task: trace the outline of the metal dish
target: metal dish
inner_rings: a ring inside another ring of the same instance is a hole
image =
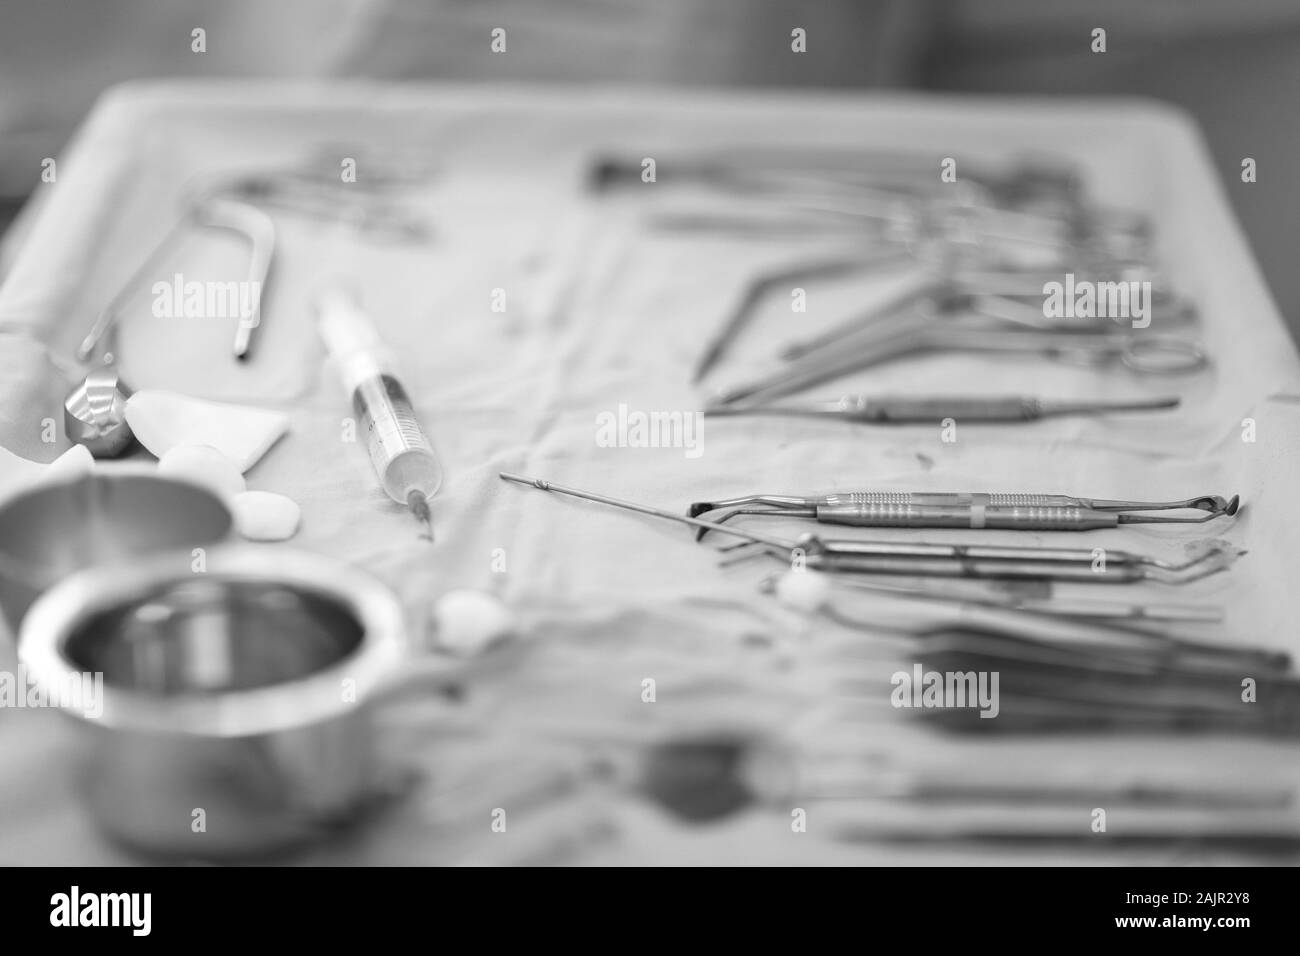
[[[139,851],[171,857],[223,859],[255,856],[298,845],[355,816],[375,790],[377,770],[371,717],[374,704],[406,655],[401,606],[386,588],[348,565],[300,552],[235,548],[214,550],[204,573],[194,573],[165,558],[126,566],[102,566],[78,574],[41,597],[28,612],[18,647],[28,674],[44,687],[66,686],[81,675],[103,674],[99,714],[66,706],[80,738],[83,796],[94,818],[109,836]]]
[[[233,520],[225,504],[209,490],[193,484],[159,476],[154,470],[113,465],[57,483],[43,484],[13,496],[0,504],[0,603],[11,634],[18,635],[24,614],[42,592],[80,569],[99,564],[121,564],[155,552],[174,551],[174,567],[188,572],[196,561],[195,548],[207,548],[228,536]]]

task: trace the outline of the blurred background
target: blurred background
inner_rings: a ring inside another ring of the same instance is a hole
[[[40,180],[41,160],[59,151],[104,89],[123,80],[165,76],[363,77],[387,80],[531,81],[763,87],[905,88],[949,93],[1155,97],[1188,110],[1201,124],[1230,198],[1293,335],[1300,339],[1300,271],[1291,266],[1300,199],[1286,172],[1300,149],[1300,125],[1292,121],[1300,74],[1300,4],[1293,0],[819,0],[278,0],[273,4],[250,0],[0,0],[0,232],[6,231]],[[491,56],[487,38],[496,25],[508,29],[508,56]],[[790,56],[790,30],[807,30],[808,54]],[[1258,162],[1258,182],[1241,183],[1241,160],[1249,156]],[[1106,53],[1092,53],[1092,30],[1106,29]],[[191,30],[206,30],[206,53],[191,50]],[[0,278],[21,236],[8,236]]]

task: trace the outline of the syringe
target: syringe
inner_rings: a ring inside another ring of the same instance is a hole
[[[442,484],[442,469],[429,442],[420,427],[407,392],[395,376],[391,352],[383,345],[370,319],[349,293],[338,287],[329,287],[317,294],[318,329],[365,433],[371,462],[388,496],[408,506],[416,517],[427,525],[430,541],[434,537],[429,500]]]

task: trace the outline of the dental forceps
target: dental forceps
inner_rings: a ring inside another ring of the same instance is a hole
[[[871,396],[851,393],[836,400],[816,402],[805,405],[722,405],[709,408],[706,414],[730,416],[767,415],[837,419],[851,422],[882,425],[921,424],[940,423],[946,418],[968,422],[1025,422],[1050,417],[1100,415],[1174,409],[1180,405],[1180,399],[1175,396],[1112,402],[1052,400],[1023,395],[997,396]]]
[[[775,373],[724,389],[712,400],[712,406],[763,402],[907,356],[940,353],[1037,354],[1096,365],[1117,361],[1133,371],[1146,374],[1175,374],[1196,371],[1208,365],[1208,356],[1202,345],[1194,339],[1176,335],[1129,332],[1028,330],[1004,323],[979,324],[923,316],[910,325],[893,329],[866,330],[866,334],[850,336],[836,349],[827,348],[799,357]]]
[[[728,534],[788,562],[828,573],[857,573],[1109,583],[1130,583],[1146,579],[1176,585],[1196,580],[1226,569],[1242,553],[1223,541],[1209,542],[1184,563],[1172,563],[1127,551],[1105,551],[1104,571],[1093,550],[1053,548],[832,540],[824,541],[810,534],[793,541],[683,514],[502,471],[503,480],[640,513],[693,527]]]
[[[1058,494],[1012,493],[866,492],[854,492],[812,496],[754,495],[722,500],[693,502],[687,512],[692,519],[714,511],[729,509],[711,521],[721,525],[740,514],[813,519],[820,523],[868,527],[921,528],[956,528],[1033,531],[1085,531],[1138,523],[1202,523],[1220,516],[1236,515],[1241,501],[1237,494],[1230,499],[1215,495],[1161,502],[1090,498]],[[1195,511],[1199,516],[1166,516],[1147,513],[1166,510]],[[705,532],[703,528],[696,536],[699,541]]]
[[[142,279],[151,273],[175,249],[184,233],[195,226],[231,230],[246,239],[250,247],[248,279],[256,291],[250,317],[241,319],[234,338],[233,353],[238,360],[248,359],[251,348],[253,331],[260,325],[262,296],[275,254],[276,235],[274,223],[266,213],[249,204],[208,194],[188,202],[184,212],[98,315],[76,352],[79,361],[88,361],[117,321],[121,306]],[[111,351],[104,356],[104,363],[112,363]]]
[[[833,279],[871,270],[899,261],[911,259],[911,254],[901,248],[878,253],[873,256],[849,255],[802,263],[765,273],[747,284],[721,325],[708,341],[692,372],[692,384],[701,381],[721,359],[729,346],[751,319],[765,298],[777,290],[788,287],[793,283],[822,279]]]
[[[779,357],[790,360],[823,350],[843,348],[845,340],[857,332],[893,328],[885,323],[911,325],[919,311],[922,319],[977,317],[1042,331],[1099,332],[1119,327],[1119,323],[1104,316],[1087,316],[1057,320],[1044,315],[1042,288],[1059,278],[1050,273],[1032,272],[1017,274],[969,275],[958,272],[950,275],[923,272],[882,302],[813,337],[785,345]],[[1162,289],[1153,289],[1148,305],[1153,314],[1159,310],[1161,325],[1187,323],[1196,317],[1195,305]],[[1129,269],[1122,280],[1109,284],[1126,289],[1149,272]]]
[[[938,247],[914,248],[911,244],[887,242],[869,254],[860,252],[804,261],[762,273],[748,283],[704,348],[692,372],[692,383],[697,383],[719,363],[729,346],[754,317],[764,300],[775,292],[803,282],[842,278],[900,265],[927,266],[918,278],[891,293],[886,300],[807,341],[792,343],[782,351],[782,358],[794,358],[822,347],[837,345],[842,337],[911,307],[927,306],[947,314],[968,313],[1038,328],[1056,328],[1042,316],[1042,287],[1056,275],[1038,270],[975,271],[974,254]],[[1153,292],[1152,309],[1160,308],[1162,317],[1184,319],[1194,315],[1193,306],[1165,292]],[[956,270],[945,276],[943,269]],[[1070,328],[1087,323],[1071,323]]]

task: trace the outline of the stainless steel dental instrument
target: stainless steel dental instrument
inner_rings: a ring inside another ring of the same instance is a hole
[[[1054,400],[1022,395],[909,396],[849,394],[835,400],[795,405],[767,404],[743,404],[714,406],[706,410],[707,415],[733,416],[780,416],[826,418],[866,424],[937,424],[948,418],[961,422],[989,423],[1033,421],[1048,417],[1101,415],[1177,409],[1181,400],[1176,396],[1120,401]]]
[[[255,291],[251,316],[240,320],[235,336],[233,350],[235,357],[242,360],[249,356],[253,330],[260,326],[262,297],[274,257],[276,238],[274,223],[263,211],[247,203],[211,196],[202,196],[190,201],[180,217],[101,311],[75,353],[78,361],[87,362],[99,348],[109,330],[115,326],[122,304],[144,278],[151,273],[178,245],[184,233],[195,226],[233,231],[247,239],[250,247],[249,279]],[[114,359],[110,349],[103,358],[106,364]]]
[[[1000,674],[999,732],[1079,729],[1086,723],[1118,729],[1167,729],[1295,735],[1300,732],[1300,682],[1289,670],[1258,667],[1262,672],[1259,685],[1266,708],[1241,707],[1240,688],[1243,661],[1230,653],[1222,657],[1200,653],[1151,654],[1151,648],[1114,648],[1104,655],[1063,642],[1030,647],[1023,637],[982,628],[968,629],[961,626],[940,628],[924,635],[917,653],[922,668],[941,668],[948,671],[991,671]],[[976,729],[980,723],[951,712],[940,719],[953,728]]]
[[[1128,583],[1147,579],[1173,584],[1197,580],[1227,568],[1242,553],[1224,542],[1214,542],[1184,563],[1172,563],[1125,551],[1106,550],[1101,565],[1094,550],[948,544],[828,540],[806,535],[794,541],[731,526],[503,471],[498,476],[507,481],[665,519],[699,529],[717,531],[763,547],[766,551],[792,563],[796,560],[808,568],[835,573],[909,574],[927,576],[1055,580],[1098,583]]]
[[[720,360],[732,341],[748,323],[765,297],[775,291],[803,281],[841,277],[859,272],[874,270],[893,262],[905,261],[911,258],[907,252],[900,249],[869,257],[861,255],[849,255],[800,264],[765,273],[747,285],[717,331],[711,336],[692,373],[692,382],[699,382]]]
[[[233,353],[235,358],[242,361],[248,359],[251,351],[253,333],[261,324],[262,300],[274,257],[276,234],[274,222],[265,212],[253,205],[224,198],[212,197],[195,205],[194,214],[196,222],[203,226],[231,231],[249,240],[250,258],[247,280],[251,289],[258,290],[252,297],[251,314],[241,318],[235,334]]]
[[[1205,368],[1209,357],[1201,343],[1182,336],[1146,332],[1048,331],[1021,328],[1003,323],[980,325],[931,318],[900,328],[868,330],[868,334],[850,337],[837,349],[822,349],[790,362],[776,372],[720,391],[711,404],[756,403],[783,396],[900,358],[921,354],[946,353],[1036,354],[1094,365],[1118,361],[1135,372],[1155,374],[1185,373]]]
[[[799,561],[809,569],[831,573],[909,575],[938,577],[1054,581],[1082,583],[1133,583],[1144,580],[1170,584],[1189,583],[1226,569],[1244,553],[1223,542],[1213,542],[1185,562],[1169,562],[1128,551],[1106,549],[1100,556],[1095,550],[937,543],[907,543],[837,539],[823,540],[809,534],[796,542],[760,543],[767,553],[789,562],[797,548]],[[734,545],[722,550],[734,552],[747,545]]]
[[[723,185],[737,184],[748,191],[751,183],[780,182],[803,176],[834,182],[877,186],[905,190],[933,190],[936,185],[932,158],[928,153],[891,149],[834,148],[820,149],[747,146],[690,153],[664,165],[669,178]],[[1077,170],[1070,164],[1035,156],[998,166],[974,164],[963,171],[963,179],[988,192],[1001,205],[1015,206],[1040,199],[1075,200],[1082,195],[1083,184]],[[590,163],[589,182],[598,191],[629,185],[641,185],[643,168],[641,158],[598,154]]]
[[[771,228],[773,211],[783,215],[788,230],[806,238],[810,234],[834,235],[846,226],[856,227],[857,239],[823,261],[777,269],[754,279],[711,338],[692,372],[697,382],[716,364],[731,340],[750,319],[766,293],[783,284],[862,271],[879,263],[865,250],[872,245],[885,249],[882,259],[902,258],[933,267],[916,287],[895,298],[895,308],[922,297],[941,299],[947,307],[1016,318],[1035,303],[1015,303],[993,288],[985,290],[957,280],[962,270],[994,268],[994,276],[1006,280],[1029,268],[1050,268],[1101,276],[1119,275],[1149,256],[1150,226],[1145,217],[1100,210],[1086,200],[1078,173],[1070,166],[1033,160],[981,169],[977,162],[967,166],[960,182],[943,183],[934,173],[933,157],[894,150],[835,150],[811,157],[785,150],[757,148],[689,153],[662,159],[654,180],[670,186],[685,184],[697,200],[702,190],[724,206],[700,212],[698,200],[675,215],[660,212],[657,221],[681,229],[761,233]],[[589,186],[598,194],[646,184],[645,169],[640,158],[600,155],[589,165]],[[1030,292],[1041,297],[1042,282]]]
[[[115,325],[120,307],[128,295],[135,290],[139,282],[147,275],[151,274],[177,243],[180,237],[191,225],[191,211],[187,211],[180,217],[128,278],[98,314],[92,326],[78,347],[75,354],[78,361],[86,362],[94,355]],[[104,351],[103,360],[105,364],[113,362],[115,357],[111,348]]]
[[[1119,328],[1128,318],[1101,315],[1052,318],[1045,314],[1043,288],[1049,282],[1060,282],[1060,274],[1046,273],[963,275],[959,270],[931,271],[919,273],[883,301],[814,336],[787,344],[779,353],[787,361],[828,349],[840,349],[856,332],[879,331],[891,321],[904,329],[923,319],[971,317],[989,319],[1028,329],[1064,332],[1103,332]],[[1159,321],[1162,328],[1172,324],[1186,324],[1196,317],[1196,308],[1190,301],[1163,291],[1152,291],[1147,303],[1151,321]],[[1118,283],[1099,276],[1090,280],[1123,289],[1124,301],[1131,301],[1130,283],[1138,280],[1129,277]]]
[[[816,610],[839,624],[879,635],[900,633],[900,629],[887,624],[889,614],[876,603],[852,610],[831,597],[874,594],[933,603],[916,626],[901,628],[901,634],[928,642],[931,634],[953,627],[968,637],[973,649],[986,637],[995,640],[1004,651],[1012,641],[1020,644],[1020,660],[1029,664],[1058,650],[1069,650],[1076,665],[1092,658],[1111,664],[1123,658],[1147,668],[1167,671],[1176,668],[1195,673],[1224,668],[1283,675],[1291,669],[1291,655],[1268,647],[1230,643],[1170,633],[1157,625],[1168,623],[1219,624],[1223,619],[1222,608],[1204,605],[1131,604],[1094,599],[1026,598],[1018,594],[985,590],[974,595],[959,585],[983,583],[945,581],[943,590],[927,582],[897,583],[846,577],[829,577],[831,593]],[[760,591],[779,594],[775,574],[760,582]]]
[[[986,591],[977,595],[953,590],[952,582],[945,582],[943,589],[931,585],[886,583],[862,578],[837,577],[831,579],[835,586],[850,592],[861,592],[914,599],[1010,610],[1061,617],[1140,623],[1221,623],[1224,617],[1223,607],[1216,605],[1192,604],[1139,604],[1084,598],[1070,599],[1054,596],[1036,597]],[[770,575],[759,582],[759,589],[769,594],[775,589],[776,575]]]
[[[271,219],[255,207],[224,199],[209,197],[188,201],[182,215],[101,310],[74,354],[79,363],[93,362],[83,381],[73,387],[64,398],[65,431],[71,439],[85,445],[97,459],[116,457],[130,446],[133,435],[124,415],[124,404],[131,392],[117,373],[116,337],[118,315],[128,296],[173,252],[186,232],[196,226],[231,230],[247,238],[251,246],[248,278],[254,290],[251,314],[241,319],[235,334],[233,350],[236,359],[247,359],[251,348],[253,331],[260,325],[262,296],[275,251],[275,230]]]
[[[693,517],[724,509],[726,513],[712,520],[719,524],[739,515],[809,518],[822,523],[869,527],[922,528],[960,528],[1035,531],[1086,531],[1138,523],[1201,523],[1223,515],[1236,515],[1240,504],[1239,495],[1227,500],[1217,495],[1162,502],[1086,498],[1057,494],[914,492],[853,492],[814,496],[757,495],[691,503],[688,514]],[[1170,510],[1198,512],[1196,516],[1168,516],[1149,513]]]
[[[432,518],[428,500],[438,491],[443,479],[442,468],[419,423],[409,396],[394,374],[392,356],[382,344],[372,323],[350,295],[337,286],[323,288],[315,301],[319,316],[318,329],[338,372],[365,434],[371,463],[386,493],[395,501],[405,504],[416,518],[427,526],[429,540],[433,540]]]

